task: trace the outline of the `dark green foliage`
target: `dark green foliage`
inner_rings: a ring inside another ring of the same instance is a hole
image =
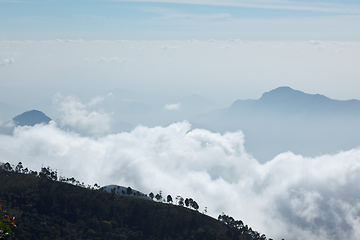
[[[132,191],[131,187],[128,187],[126,191],[127,196],[128,195],[132,195],[133,191]]]
[[[9,213],[17,219],[17,227],[14,231],[16,235],[9,239],[56,239],[60,240],[75,239],[138,239],[150,239],[154,240],[163,239],[204,239],[208,240],[217,239],[234,239],[243,240],[264,238],[253,238],[252,232],[241,232],[236,228],[230,227],[229,225],[193,210],[170,204],[164,204],[144,199],[140,199],[113,194],[100,190],[95,190],[56,181],[55,172],[48,168],[42,168],[40,174],[24,174],[19,172],[0,170],[0,201]]]

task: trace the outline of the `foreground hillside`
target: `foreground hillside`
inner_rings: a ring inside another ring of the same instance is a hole
[[[16,217],[17,227],[14,231],[16,235],[9,239],[149,239],[238,239],[242,240],[253,239],[266,239],[265,235],[260,235],[238,221],[223,215],[220,221],[195,211],[179,206],[130,197],[126,197],[100,190],[94,190],[61,182],[55,181],[52,175],[46,176],[34,172],[27,174],[12,171],[5,171],[0,168],[0,201],[8,214]]]

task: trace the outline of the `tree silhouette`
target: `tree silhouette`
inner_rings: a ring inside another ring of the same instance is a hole
[[[57,171],[53,171],[53,170],[49,168],[51,167],[44,168],[46,167],[42,167],[40,172],[39,175],[40,178],[46,179],[54,181],[57,181]]]
[[[185,206],[188,207],[189,207],[189,199],[187,197],[185,200]]]
[[[194,200],[191,198],[189,198],[188,202],[189,200],[189,207],[192,208],[193,208],[193,206]]]
[[[13,169],[10,164],[11,163],[7,162],[4,164],[4,170],[8,171],[12,171]]]
[[[15,168],[15,172],[20,173],[22,172],[23,167],[22,162],[19,162],[17,166]]]
[[[126,191],[127,196],[128,195],[132,195],[133,191],[132,191],[131,187],[128,187]]]
[[[199,206],[196,201],[193,201],[192,204],[192,208],[194,208],[197,212],[199,208]]]
[[[179,196],[177,197],[179,197],[178,200],[178,205],[180,206],[184,206],[184,201],[183,197]]]
[[[156,194],[155,199],[158,201],[160,201],[162,198],[160,194]]]
[[[153,201],[154,195],[152,192],[150,192],[149,196]]]
[[[171,202],[172,204],[173,201],[171,195],[168,195],[167,198],[167,202],[170,203]]]
[[[207,214],[207,210],[208,212],[206,205],[205,208],[203,212],[205,214]]]

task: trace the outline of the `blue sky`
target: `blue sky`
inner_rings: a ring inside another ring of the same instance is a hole
[[[318,2],[308,1],[293,1],[271,0],[254,1],[238,0],[208,0],[186,1],[175,0],[143,1],[78,0],[68,1],[48,1],[40,0],[16,1],[6,0],[0,2],[0,31],[2,39],[43,39],[66,38],[99,39],[165,40],[184,39],[221,39],[238,38],[252,40],[308,40],[312,39],[331,40],[360,40],[360,2],[355,0]]]

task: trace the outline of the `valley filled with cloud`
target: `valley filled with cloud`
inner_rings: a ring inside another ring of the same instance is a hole
[[[360,148],[331,155],[326,155],[310,158],[288,152],[284,152],[262,164],[247,153],[244,144],[246,138],[241,131],[220,134],[201,129],[191,129],[190,123],[186,121],[174,123],[165,127],[148,127],[139,125],[133,131],[114,134],[108,132],[111,115],[97,110],[89,110],[95,105],[82,103],[74,97],[56,96],[54,103],[58,107],[60,118],[47,124],[18,127],[14,130],[13,135],[0,135],[0,158],[2,162],[9,162],[16,165],[20,161],[31,169],[39,170],[41,166],[49,166],[57,171],[61,176],[73,177],[88,184],[97,183],[101,185],[115,184],[132,187],[146,193],[161,191],[174,197],[178,195],[194,198],[199,203],[201,212],[206,206],[210,215],[215,217],[222,212],[242,220],[255,229],[273,238],[298,239],[356,239],[359,234],[360,206],[358,197],[360,176]]]

